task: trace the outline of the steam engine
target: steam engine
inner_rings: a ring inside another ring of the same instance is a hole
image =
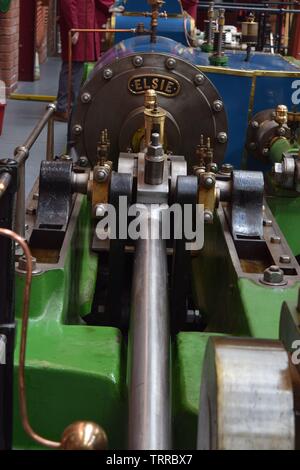
[[[110,448],[149,449],[193,448],[204,449],[291,449],[297,447],[298,419],[297,405],[298,367],[291,361],[292,343],[299,338],[297,300],[300,283],[299,244],[290,227],[298,224],[299,150],[296,143],[298,114],[290,112],[283,102],[256,115],[250,121],[244,141],[248,154],[249,169],[242,169],[243,146],[228,154],[229,135],[235,124],[228,116],[223,97],[204,71],[195,64],[195,53],[173,40],[158,36],[151,43],[149,35],[138,35],[115,45],[104,54],[83,86],[70,123],[72,153],[54,159],[52,154],[42,163],[39,178],[29,197],[26,210],[27,240],[35,261],[32,280],[27,361],[28,405],[41,410],[46,399],[57,417],[56,425],[49,430],[45,418],[35,418],[41,432],[57,440],[62,430],[75,421],[64,433],[62,447],[83,449],[88,426],[77,421],[85,419],[103,426],[90,425],[96,448],[103,448],[108,440]],[[17,317],[21,310],[21,294],[27,268],[25,259],[20,255],[17,271]],[[134,236],[131,230],[133,218],[138,213],[136,227],[144,227],[147,236]],[[20,446],[28,445],[28,438],[18,429]],[[166,219],[169,224],[167,237],[163,237]],[[264,172],[252,171],[252,167],[263,168]],[[69,399],[61,398],[68,389]],[[289,225],[283,215],[289,213]]]

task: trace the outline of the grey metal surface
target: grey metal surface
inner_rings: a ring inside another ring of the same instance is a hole
[[[263,203],[264,181],[263,173],[250,171],[241,171],[233,171],[232,192],[232,232],[234,236],[253,237],[263,238]]]
[[[145,183],[152,185],[160,185],[163,181],[164,167],[167,163],[167,159],[165,157],[163,147],[160,141],[160,135],[157,133],[153,133],[151,143],[148,147],[145,157],[145,167],[144,169]]]
[[[137,187],[137,202],[144,204],[157,204],[168,203],[169,191],[169,185],[168,181],[169,177],[169,162],[165,161],[165,164],[163,170],[163,180],[161,184],[154,185],[150,185],[145,182],[145,153],[138,153],[138,164]]]
[[[289,364],[288,355],[280,341],[234,338],[214,338],[209,340],[203,370],[203,378],[201,382],[197,448],[201,450],[209,449],[230,450],[291,450],[295,448],[295,422],[293,388]]]
[[[135,257],[132,296],[132,309],[130,333],[130,350],[129,369],[130,379],[129,402],[129,450],[167,450],[171,448],[170,371],[170,342],[167,273],[167,259],[165,242],[161,240],[141,240],[137,240]],[[159,210],[155,215],[159,217]]]
[[[276,183],[284,188],[289,189],[296,189],[295,187],[297,183],[296,171],[297,165],[296,167],[296,162],[298,158],[298,154],[283,154],[283,158],[281,162],[275,162],[273,169],[273,173]]]

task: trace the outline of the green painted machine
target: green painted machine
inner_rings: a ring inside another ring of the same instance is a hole
[[[279,103],[276,109],[263,111],[250,120],[246,145],[251,157],[265,163],[265,173],[238,169],[223,161],[227,143],[227,117],[221,95],[209,79],[177,51],[158,50],[159,42],[148,51],[134,50],[114,57],[109,51],[99,62],[82,88],[70,127],[72,153],[53,158],[53,116],[56,104],[51,104],[25,144],[17,149],[15,159],[0,160],[0,375],[5,386],[0,393],[0,447],[19,449],[61,448],[68,449],[127,449],[135,450],[204,449],[299,449],[299,342],[300,282],[299,193],[300,175],[298,137],[299,115]],[[44,127],[48,126],[47,155],[40,168],[40,176],[24,205],[24,165],[32,145]]]

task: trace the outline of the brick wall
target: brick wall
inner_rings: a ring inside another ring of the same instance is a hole
[[[36,45],[37,51],[39,55],[39,60],[41,64],[46,60],[47,56],[47,36],[48,14],[48,6],[45,6],[42,0],[37,0],[36,5],[37,10],[36,15]]]
[[[12,92],[16,88],[18,79],[18,69],[19,39],[19,0],[12,0],[10,10],[6,14],[0,13],[0,80],[3,80],[6,84],[8,93]]]
[[[57,43],[56,45],[57,39],[57,0],[49,0],[48,15],[48,38],[47,45],[48,53],[48,57],[52,57],[58,55],[57,50]]]

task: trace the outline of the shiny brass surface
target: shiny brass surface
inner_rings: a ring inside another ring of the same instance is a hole
[[[156,97],[157,97],[156,93],[154,89],[148,89],[150,90],[146,90],[144,98],[144,105],[146,109],[153,109],[156,102]]]
[[[128,82],[128,89],[132,94],[136,95],[140,95],[152,89],[157,93],[169,97],[174,97],[178,95],[181,89],[180,83],[173,77],[169,75],[165,75],[154,73],[145,73],[132,76]]]
[[[154,104],[152,109],[147,108],[144,110],[145,124],[145,146],[147,147],[151,144],[152,133],[155,132],[159,133],[160,139],[160,144],[164,145],[165,127],[166,111],[158,107],[157,94],[155,98],[153,94]]]
[[[218,205],[218,199],[219,201],[218,193],[218,189],[216,186],[215,174],[205,171],[199,175],[198,203],[204,205],[204,215],[206,223],[213,223],[213,216],[215,209]],[[209,184],[206,183],[209,182]]]
[[[278,105],[275,110],[275,120],[279,125],[287,124],[288,120],[288,110],[287,106],[283,105]]]
[[[89,191],[90,199],[91,197],[93,212],[98,204],[103,204],[108,203],[109,193],[109,188],[112,169],[112,162],[107,161],[102,165],[96,165],[93,170],[93,179],[89,183]]]
[[[91,422],[78,421],[72,424],[66,428],[62,436],[61,443],[61,450],[106,450],[108,445],[107,437],[105,432],[100,426],[95,423]]]

